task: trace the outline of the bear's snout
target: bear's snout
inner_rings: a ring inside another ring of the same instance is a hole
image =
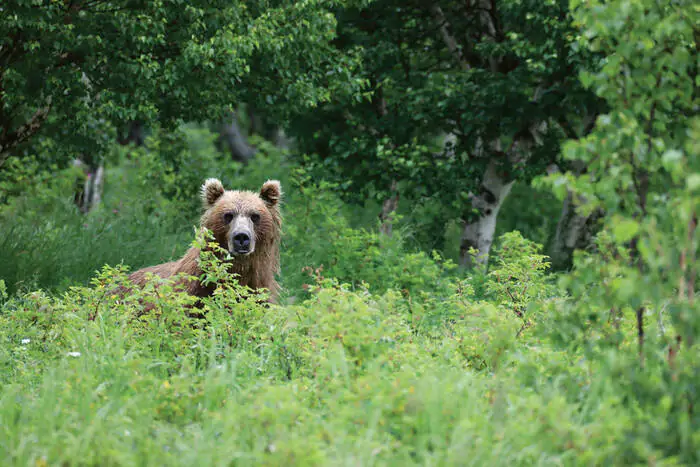
[[[242,254],[246,254],[251,252],[251,239],[250,235],[244,232],[239,232],[241,233],[236,233],[233,237],[233,249],[235,253]]]
[[[255,227],[249,216],[241,215],[237,215],[232,222],[228,239],[229,252],[235,256],[244,256],[253,253],[255,249]]]

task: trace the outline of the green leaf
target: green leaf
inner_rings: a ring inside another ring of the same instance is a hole
[[[630,241],[638,232],[640,227],[638,223],[631,219],[622,219],[614,222],[613,229],[613,233],[615,237],[620,243],[624,243]]]
[[[687,188],[690,192],[694,192],[699,190],[700,188],[700,173],[694,173],[689,175],[686,182],[687,184]]]
[[[677,164],[683,160],[683,152],[675,149],[672,149],[665,152],[662,157],[663,162],[667,167],[673,164]]]

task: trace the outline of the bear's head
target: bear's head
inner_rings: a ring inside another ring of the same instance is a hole
[[[271,180],[264,183],[259,193],[247,191],[234,191],[226,190],[218,179],[207,179],[202,188],[202,199],[205,211],[201,219],[201,226],[210,230],[221,247],[227,250],[236,260],[242,260],[247,257],[276,255],[280,236],[281,220],[279,205],[282,193],[279,181]]]

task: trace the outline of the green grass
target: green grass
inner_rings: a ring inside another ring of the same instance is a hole
[[[615,368],[634,368],[635,351],[614,354],[614,365],[557,344],[550,337],[562,324],[552,312],[556,298],[537,247],[516,234],[508,234],[490,275],[480,279],[482,301],[475,293],[472,280],[443,274],[438,266],[413,270],[414,288],[372,292],[360,285],[317,276],[294,305],[262,306],[257,300],[240,300],[240,287],[228,281],[204,305],[205,319],[187,318],[182,309],[191,299],[163,281],[157,293],[152,285],[121,299],[113,290],[126,279],[122,271],[104,268],[88,287],[72,287],[59,295],[38,291],[11,296],[0,292],[0,462],[4,465],[533,465],[538,466],[636,464],[643,459],[669,460],[658,465],[676,465],[668,455],[681,449],[675,444],[671,399],[654,404],[654,420],[667,423],[648,429],[649,409],[626,397]],[[625,348],[635,345],[634,320],[621,321]],[[648,378],[658,378],[658,367],[649,367]],[[685,447],[683,459],[692,459],[692,449]],[[654,328],[649,329],[649,346],[653,341]],[[514,310],[527,310],[521,319]],[[389,267],[388,258],[377,267]],[[600,330],[599,339],[612,327]]]
[[[184,253],[192,236],[192,230],[197,218],[190,219],[189,223],[167,214],[164,210],[150,207],[147,201],[137,199],[135,187],[122,187],[122,179],[133,172],[116,169],[108,172],[106,180],[107,186],[103,206],[86,216],[80,213],[72,200],[72,186],[70,182],[70,172],[57,174],[59,186],[38,187],[17,198],[0,217],[0,278],[4,279],[11,290],[41,288],[64,290],[70,284],[85,284],[103,264],[124,264],[139,266],[171,259]],[[128,198],[121,191],[128,189],[134,190]],[[39,190],[42,197],[34,198]]]
[[[157,311],[138,320],[133,313],[141,306],[132,301],[120,302],[109,295],[111,275],[107,274],[90,288],[76,288],[57,298],[39,293],[7,301],[0,312],[0,382],[0,458],[4,465],[280,465],[564,465],[583,460],[595,463],[611,459],[609,419],[600,419],[594,411],[583,417],[559,394],[544,395],[535,388],[515,388],[512,371],[492,372],[496,367],[512,368],[512,355],[520,345],[514,339],[516,323],[491,306],[448,296],[441,311],[423,324],[406,310],[407,303],[397,292],[375,295],[326,284],[302,305],[264,309],[253,303],[232,303],[226,295],[208,304],[208,325],[203,328],[181,317],[182,297],[173,292],[164,294]],[[555,389],[540,376],[535,379],[547,392]],[[485,363],[490,370],[476,371],[476,362]],[[482,322],[490,322],[491,330],[482,329]],[[490,331],[501,333],[495,343]],[[607,428],[603,438],[594,431]]]

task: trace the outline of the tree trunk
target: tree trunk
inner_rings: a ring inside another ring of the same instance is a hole
[[[124,145],[131,143],[137,146],[143,146],[145,142],[145,127],[143,122],[138,120],[134,120],[129,122],[127,132],[125,136],[118,139],[119,144]]]
[[[483,141],[478,141],[475,153],[480,157],[488,157],[489,161],[481,183],[479,195],[470,194],[471,208],[478,210],[478,217],[469,214],[465,223],[460,245],[460,264],[465,266],[486,265],[495,232],[498,213],[514,182],[501,174],[493,158],[496,154],[507,157],[510,163],[528,161],[533,144],[541,145],[541,134],[546,131],[547,126],[545,122],[524,122],[522,131],[515,135],[509,150],[502,152],[500,141],[496,140],[489,143],[490,148],[486,148]],[[451,31],[451,25],[441,8],[436,4],[431,7],[431,12],[437,25],[441,37],[447,48],[462,70],[469,70],[474,66],[479,66],[479,60],[468,41],[458,41],[456,36]],[[485,42],[500,42],[504,37],[502,26],[498,21],[496,3],[491,0],[476,0],[475,5],[478,9],[478,22],[482,30],[480,34]],[[499,59],[493,57],[488,60],[491,72],[506,72],[513,65],[506,59]],[[533,97],[534,102],[539,100],[541,90],[538,86]],[[477,251],[476,255],[469,254],[472,248]]]
[[[249,145],[246,138],[241,131],[236,114],[232,113],[228,122],[221,125],[219,141],[224,143],[228,148],[234,160],[246,163],[255,155],[255,149]]]
[[[249,124],[249,134],[251,135],[256,134],[264,136],[265,132],[265,126],[264,122],[259,113],[252,105],[248,104],[246,107],[248,120]]]
[[[381,221],[380,229],[380,233],[390,237],[392,234],[393,228],[394,214],[398,206],[399,198],[399,194],[396,180],[393,180],[391,186],[391,195],[383,201],[382,210],[379,217]]]
[[[88,213],[100,204],[103,192],[104,170],[104,166],[101,162],[98,167],[94,170],[82,161],[77,159],[72,163],[83,170],[86,176],[82,189],[77,192],[75,197],[75,201],[81,212]]]
[[[95,172],[92,183],[92,197],[89,206],[89,210],[93,209],[100,204],[103,192],[104,172],[104,165],[100,164]]]
[[[272,141],[277,148],[284,150],[288,150],[292,144],[290,139],[282,127],[276,126],[272,132]]]
[[[583,203],[574,199],[573,193],[569,192],[563,203],[561,214],[557,226],[554,238],[550,247],[550,254],[552,265],[555,269],[565,269],[571,266],[573,251],[577,249],[585,249],[590,245],[595,232],[596,223],[602,215],[601,211],[597,210],[588,215],[581,215],[576,208]]]
[[[487,167],[482,179],[480,192],[478,195],[470,194],[471,206],[479,211],[478,217],[474,221],[465,221],[460,247],[460,264],[469,267],[487,264],[490,250],[495,232],[498,213],[504,201],[510,192],[514,182],[506,180],[499,172],[497,165],[492,160]],[[472,247],[477,251],[476,255],[469,254]]]
[[[604,213],[599,209],[587,215],[582,215],[577,208],[585,203],[586,199],[581,196],[576,199],[572,191],[567,190],[567,195],[564,201],[554,237],[549,246],[549,252],[553,268],[558,269],[566,269],[571,266],[573,251],[577,249],[585,249],[590,245],[595,232],[596,223]],[[585,170],[585,165],[579,161],[575,161],[572,166],[572,170],[575,175],[581,175]],[[546,169],[548,174],[560,173],[560,169],[555,163]]]

